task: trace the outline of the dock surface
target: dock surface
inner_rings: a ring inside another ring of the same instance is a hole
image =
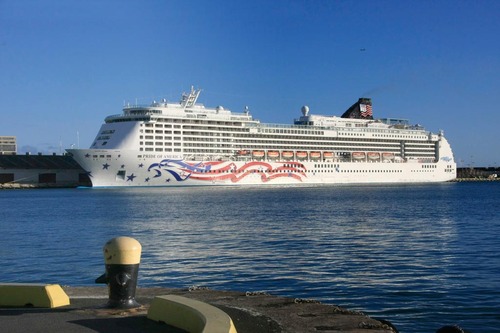
[[[220,309],[230,316],[238,333],[327,332],[382,333],[397,332],[388,323],[371,318],[360,312],[344,309],[337,306],[324,304],[313,300],[279,297],[260,292],[248,292],[218,291],[197,287],[186,289],[152,288],[137,288],[136,299],[142,306],[138,308],[125,310],[105,308],[108,298],[108,289],[104,287],[73,287],[61,286],[70,299],[71,305],[52,309],[36,308],[0,308],[0,322],[3,332],[73,332],[78,333],[119,331],[123,333],[136,332],[185,332],[180,329],[150,320],[146,317],[149,306],[155,296],[168,295],[178,295],[210,304]]]

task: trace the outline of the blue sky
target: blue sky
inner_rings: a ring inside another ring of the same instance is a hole
[[[452,146],[458,166],[500,166],[500,145],[499,141],[500,111],[496,100],[500,95],[500,1],[394,1],[390,0],[370,1],[259,1],[88,1],[54,0],[48,1],[0,0],[0,135],[16,135],[19,153],[59,153],[72,145],[89,148],[105,116],[120,113],[124,102],[150,103],[163,97],[175,102],[192,85],[204,89],[199,101],[208,106],[221,105],[239,113],[248,105],[253,116],[263,122],[290,123],[299,116],[301,105],[308,105],[312,113],[339,116],[360,97],[372,97],[374,117],[389,117],[409,119],[433,131],[443,129]]]

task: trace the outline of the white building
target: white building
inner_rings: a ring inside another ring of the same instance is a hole
[[[16,138],[15,136],[0,136],[0,155],[14,155],[17,153],[17,149]]]

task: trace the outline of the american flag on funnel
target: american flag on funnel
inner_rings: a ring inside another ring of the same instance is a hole
[[[372,116],[372,106],[367,104],[360,104],[360,108],[361,116],[364,117],[368,117]]]

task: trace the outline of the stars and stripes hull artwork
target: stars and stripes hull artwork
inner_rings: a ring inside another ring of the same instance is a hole
[[[302,107],[302,115],[290,125],[262,123],[251,116],[247,106],[242,113],[232,112],[222,107],[209,108],[196,102],[201,91],[192,89],[189,94],[183,94],[180,101],[173,103],[163,100],[146,106],[136,105],[125,105],[122,114],[107,117],[90,148],[67,150],[86,172],[94,187],[253,185],[293,185],[324,184],[442,182],[452,180],[456,177],[456,165],[451,148],[442,131],[438,133],[429,132],[419,125],[410,125],[407,120],[389,118],[373,119],[371,99],[361,98],[339,117],[311,115],[307,106]]]

